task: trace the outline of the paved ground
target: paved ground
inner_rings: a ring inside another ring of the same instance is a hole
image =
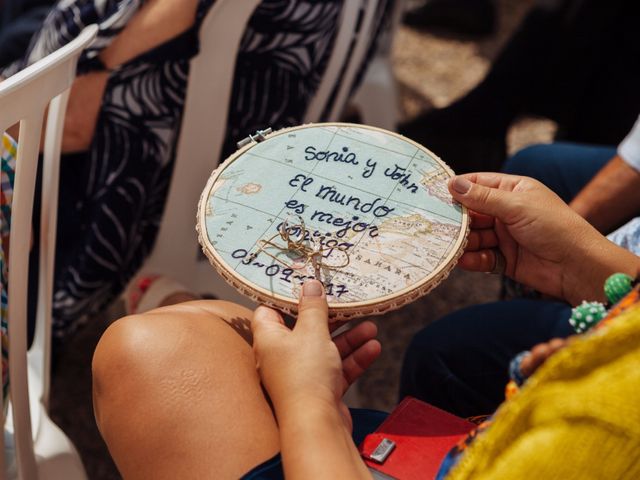
[[[496,54],[531,4],[532,0],[500,0],[500,31],[493,37],[478,42],[471,39],[445,38],[403,29],[399,31],[394,49],[394,65],[399,84],[405,116],[411,117],[424,108],[443,107],[471,88],[482,78]],[[497,278],[479,274],[471,274],[455,271],[450,278],[428,296],[400,310],[375,319],[379,326],[384,353],[374,367],[361,379],[351,397],[352,404],[388,410],[395,404],[400,364],[404,348],[413,334],[423,326],[446,313],[467,305],[496,300],[499,287]],[[68,434],[80,450],[90,478],[103,480],[120,478],[95,427],[91,405],[90,361],[93,350],[101,333],[108,324],[106,315],[93,320],[69,345],[59,360],[53,379],[52,417]],[[511,151],[530,143],[550,140],[555,129],[552,123],[538,119],[521,119],[509,133],[509,147]]]

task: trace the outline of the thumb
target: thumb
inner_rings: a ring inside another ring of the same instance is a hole
[[[317,280],[311,280],[304,283],[298,309],[298,318],[296,323],[296,327],[304,330],[311,331],[329,336],[328,319],[328,306],[323,286],[321,282]]]
[[[448,184],[449,190],[454,199],[469,209],[482,214],[489,215],[504,220],[508,213],[511,205],[508,197],[511,192],[475,183],[471,181],[463,176],[456,176],[451,179]]]

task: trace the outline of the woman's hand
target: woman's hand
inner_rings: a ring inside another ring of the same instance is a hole
[[[351,417],[341,398],[348,387],[380,354],[380,344],[375,340],[376,328],[371,322],[362,323],[332,340],[329,332],[327,300],[322,285],[318,280],[304,283],[296,325],[292,330],[286,327],[280,315],[270,308],[258,307],[252,320],[253,346],[261,379],[271,399],[278,423],[284,470],[286,479],[331,478],[367,479],[371,478],[351,438]]]
[[[573,304],[578,304],[582,299],[593,300],[603,299],[602,284],[609,275],[618,271],[635,275],[640,263],[639,258],[610,242],[552,192],[541,183],[530,178],[496,173],[474,173],[456,177],[449,182],[449,190],[455,199],[470,209],[471,229],[466,250],[458,265],[467,270],[490,272],[495,269],[498,251],[504,256],[506,263],[504,273],[512,279],[534,288],[545,294],[564,299]]]
[[[332,339],[329,331],[327,303],[322,284],[314,279],[304,284],[296,325],[292,330],[286,327],[280,314],[269,308],[261,306],[255,312],[252,323],[253,345],[262,382],[269,394],[278,415],[299,408],[306,411],[314,405],[331,408],[338,408],[343,416],[346,426],[351,429],[350,416],[341,399],[348,387],[370,366],[380,353],[380,343],[373,339],[377,333],[376,325],[371,322],[364,322]]]

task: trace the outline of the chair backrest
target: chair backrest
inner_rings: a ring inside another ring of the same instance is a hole
[[[77,61],[83,49],[91,43],[97,32],[97,26],[89,26],[69,44],[0,83],[0,132],[19,122],[20,128],[13,195],[8,278],[8,312],[10,336],[9,351],[10,392],[19,478],[38,478],[33,445],[32,419],[30,406],[34,400],[46,404],[48,400],[51,332],[51,313],[57,213],[59,163],[64,116],[70,87],[75,77]],[[28,268],[35,184],[44,115],[48,111],[44,149],[39,278],[39,294],[35,335],[32,350],[33,354],[27,361],[27,302]],[[28,362],[41,374],[41,380],[35,388],[39,391],[29,391]],[[4,455],[0,453],[0,472],[4,471]]]
[[[362,66],[374,35],[376,26],[374,21],[380,5],[381,0],[344,1],[340,27],[334,45],[333,51],[322,80],[314,98],[306,113],[305,122],[316,122],[323,120],[322,115],[327,110],[326,121],[338,121],[352,91],[356,77]],[[335,98],[331,98],[335,88]],[[336,87],[338,80],[340,84]]]
[[[173,173],[162,222],[153,252],[143,267],[148,272],[167,273],[188,287],[197,291],[197,284],[193,277],[193,266],[197,259],[198,247],[195,231],[195,215],[201,186],[218,162],[225,134],[237,54],[241,40],[250,16],[259,4],[260,0],[219,0],[214,3],[200,28],[200,52],[191,62],[185,106]],[[231,290],[228,298],[238,300]]]
[[[200,30],[201,53],[192,60],[185,107],[173,176],[162,222],[153,252],[143,267],[142,271],[168,274],[193,291],[202,292],[204,286],[213,285],[213,292],[220,297],[246,304],[247,300],[218,277],[206,260],[200,255],[194,226],[198,200],[205,181],[220,162],[220,152],[225,136],[236,61],[239,45],[250,17],[261,0],[218,0],[211,9]],[[331,110],[331,120],[337,119],[345,104],[352,84],[370,41],[374,16],[379,0],[344,1],[334,48],[323,78],[305,117],[306,123],[319,121],[342,71],[344,83],[339,90]]]

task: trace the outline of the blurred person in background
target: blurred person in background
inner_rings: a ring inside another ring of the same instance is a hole
[[[596,0],[560,0],[552,2],[537,2],[495,61],[484,80],[463,97],[447,107],[426,112],[400,126],[401,133],[433,149],[458,172],[499,169],[506,157],[506,134],[512,122],[521,115],[537,115],[551,119],[558,124],[557,139],[596,145],[617,145],[630,130],[640,110],[640,45],[636,38],[637,24],[640,13],[640,2],[633,0],[614,0],[607,2]]]

